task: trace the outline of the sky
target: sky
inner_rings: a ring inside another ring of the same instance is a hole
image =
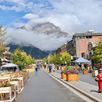
[[[45,36],[43,33],[41,36],[38,36],[38,34],[33,35],[32,32],[26,32],[27,34],[24,35],[25,31],[19,31],[19,34],[15,32],[15,27],[18,27],[26,24],[28,26],[33,23],[50,22],[58,26],[64,31],[72,35],[76,32],[85,32],[89,30],[93,30],[96,32],[102,32],[102,0],[0,0],[0,25],[2,25],[6,27],[8,31],[9,42],[11,38],[11,41],[14,42],[14,37],[18,40],[19,44],[21,42],[31,44],[40,48],[43,50],[53,50],[57,48],[67,41],[68,38],[60,38]],[[21,39],[21,33],[23,38],[25,37],[26,38],[28,37],[27,33],[29,33],[29,41],[26,41],[27,39]],[[36,41],[34,38],[34,41],[30,39],[32,39],[32,36],[36,38]],[[46,39],[49,38],[50,38],[50,42]],[[57,45],[55,46],[57,47],[53,47],[53,44]],[[39,41],[39,38],[41,40],[41,44]],[[39,45],[35,44],[38,42],[39,42]],[[47,44],[45,48],[45,46],[46,42]]]

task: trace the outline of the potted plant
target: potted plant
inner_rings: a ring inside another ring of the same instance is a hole
[[[98,69],[95,67],[93,67],[92,73],[92,77],[96,77],[98,74]]]
[[[7,81],[9,80],[1,80],[0,83],[0,93],[1,95],[0,100],[7,100],[7,96],[9,96],[4,92],[8,91],[7,92],[11,89],[11,84]]]
[[[61,73],[61,79],[67,80],[66,79],[66,73],[67,69],[65,68]]]
[[[73,69],[73,67],[71,66],[69,67],[67,68],[69,68],[66,72],[66,80],[69,81],[78,81],[79,80],[78,75],[79,71],[77,69]]]
[[[83,74],[87,75],[88,73],[88,69],[84,69],[83,72]]]
[[[3,87],[10,87],[12,85],[7,81],[9,80],[2,80],[4,81],[0,81],[0,88]]]

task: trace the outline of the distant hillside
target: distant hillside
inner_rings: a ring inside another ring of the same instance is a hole
[[[10,51],[12,52],[17,48],[19,48],[29,54],[33,57],[37,59],[40,59],[45,57],[49,55],[49,52],[47,51],[42,51],[39,49],[35,47],[31,46],[23,46],[12,44],[7,45],[10,47]]]

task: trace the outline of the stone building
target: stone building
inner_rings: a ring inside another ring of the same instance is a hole
[[[102,41],[102,33],[97,33],[93,31],[87,31],[89,32],[81,33],[75,33],[72,38],[72,40],[71,40],[66,44],[65,44],[56,50],[57,55],[58,54],[66,51],[68,52],[73,56],[77,58],[79,57],[83,57],[89,59],[91,58],[89,57],[91,57],[93,53],[93,49],[94,49],[98,42]]]
[[[73,36],[72,40],[74,45],[75,51],[75,55],[73,56],[88,58],[86,59],[90,59],[90,57],[93,53],[93,49],[97,44],[98,42],[102,41],[102,33],[96,33],[93,31],[87,31],[89,32],[81,33],[75,33]]]
[[[67,48],[67,43],[65,43],[65,44],[61,46],[61,47],[56,50],[56,54],[58,55],[64,52],[67,52],[68,46]]]

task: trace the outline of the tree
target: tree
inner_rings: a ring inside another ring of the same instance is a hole
[[[48,60],[46,56],[44,59],[43,57],[43,62],[46,63],[48,63]]]
[[[58,55],[54,54],[52,55],[50,55],[49,60],[50,63],[56,64],[60,64],[60,57]]]
[[[0,57],[2,57],[2,55],[5,50],[5,46],[4,37],[6,33],[6,29],[4,27],[0,26]]]
[[[65,52],[63,52],[60,57],[60,63],[63,65],[67,64],[65,65],[70,65],[71,61],[71,57],[69,53]]]
[[[21,70],[25,68],[26,66],[34,63],[34,59],[29,55],[26,54],[26,52],[19,50],[21,49],[17,49],[13,52],[12,57],[13,63],[17,64]]]
[[[71,57],[69,53],[65,52],[64,52],[60,55],[53,54],[49,56],[48,57],[48,62],[51,63],[55,64],[56,65],[66,65],[64,64],[69,65],[71,62]]]
[[[102,66],[102,42],[99,42],[95,49],[93,53],[93,57],[92,58],[95,62],[96,63],[101,63]]]

